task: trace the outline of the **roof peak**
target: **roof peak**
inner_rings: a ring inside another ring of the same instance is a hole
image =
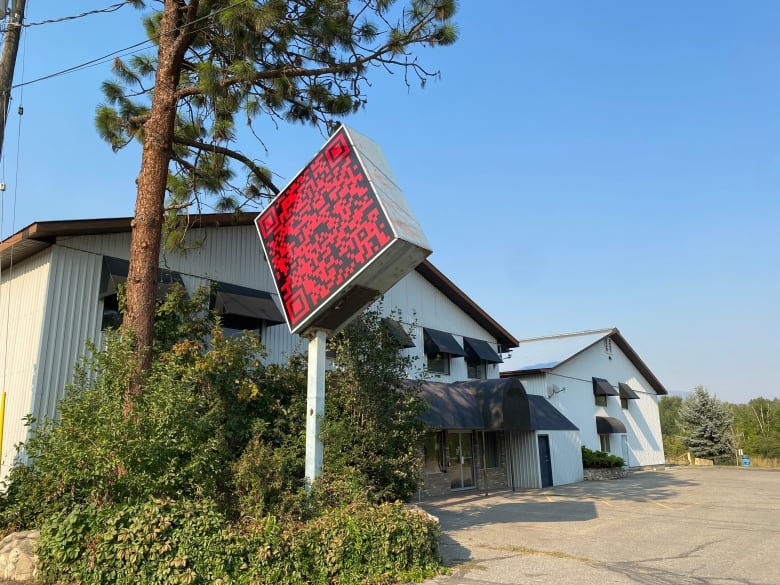
[[[527,342],[547,340],[557,339],[597,334],[601,333],[605,335],[617,333],[618,329],[615,327],[589,330],[559,334],[529,338],[518,339],[519,343]]]

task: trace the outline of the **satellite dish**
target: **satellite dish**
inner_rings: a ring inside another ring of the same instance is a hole
[[[566,388],[565,387],[561,387],[556,384],[550,384],[549,386],[548,384],[547,392],[548,398],[552,398],[554,395],[562,392],[566,390]]]

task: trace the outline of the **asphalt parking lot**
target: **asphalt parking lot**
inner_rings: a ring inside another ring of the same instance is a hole
[[[587,482],[545,489],[480,495],[473,492],[464,496],[421,503],[421,507],[440,519],[442,530],[442,552],[453,573],[427,581],[426,585],[560,584],[565,585],[733,585],[780,585],[780,470],[675,467],[662,470],[636,472],[621,480]]]

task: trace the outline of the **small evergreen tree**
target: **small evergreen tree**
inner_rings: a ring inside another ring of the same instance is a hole
[[[684,445],[697,457],[704,458],[714,458],[732,453],[731,440],[732,414],[727,404],[710,395],[704,387],[698,386],[683,402],[679,412],[679,420],[682,431]]]
[[[408,500],[418,487],[420,465],[418,443],[424,431],[421,415],[424,405],[415,385],[404,383],[414,363],[414,358],[402,354],[399,342],[381,315],[381,303],[377,308],[369,309],[332,340],[330,345],[335,354],[335,369],[327,373],[325,412],[322,430],[324,445],[323,476],[346,477],[353,474],[359,485],[367,485],[369,498],[376,501]]]

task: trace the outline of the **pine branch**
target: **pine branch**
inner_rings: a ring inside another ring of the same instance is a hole
[[[175,143],[205,151],[209,151],[225,155],[247,166],[262,184],[266,186],[275,195],[279,193],[279,190],[268,177],[266,172],[249,158],[238,152],[218,145],[205,143],[175,135],[173,139]]]

